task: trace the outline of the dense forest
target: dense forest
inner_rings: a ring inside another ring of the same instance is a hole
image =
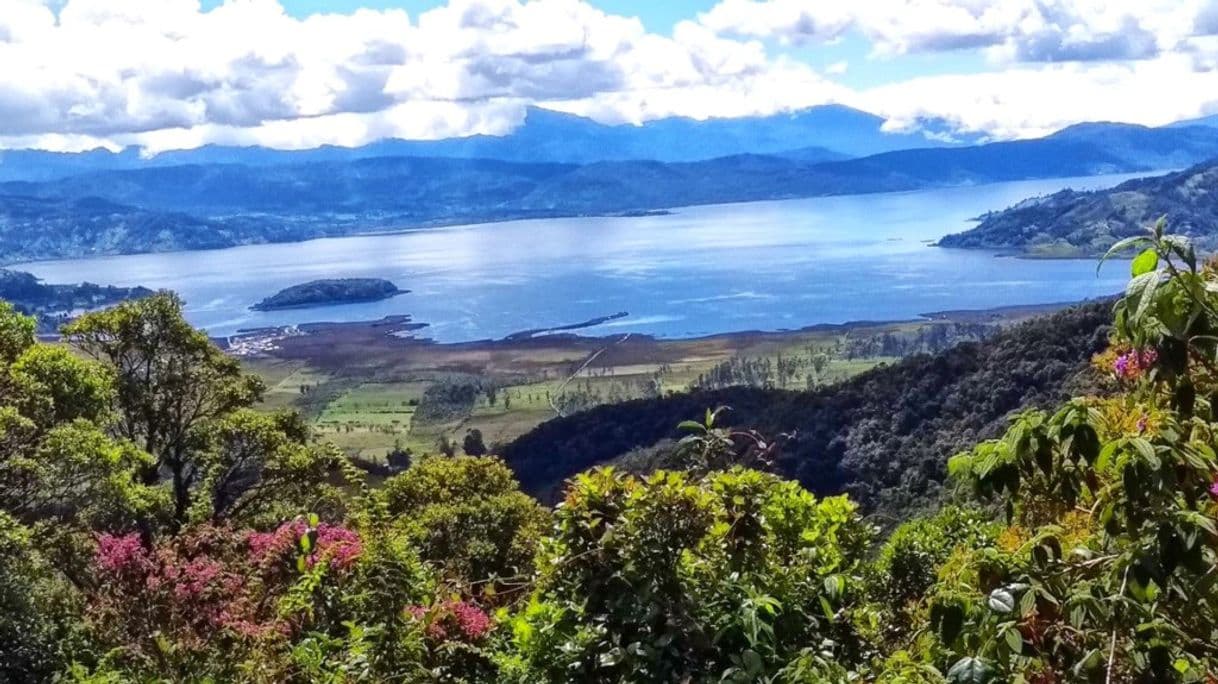
[[[666,469],[642,476],[597,466],[566,481],[560,505],[548,509],[522,491],[508,464],[494,457],[420,456],[400,473],[373,482],[293,414],[254,411],[266,388],[182,319],[180,300],[164,293],[84,316],[64,326],[65,345],[36,342],[33,319],[0,307],[0,682],[124,682],[779,683],[973,684],[1082,682],[1209,683],[1218,679],[1218,266],[1200,265],[1190,242],[1160,227],[1137,241],[1129,288],[1117,304],[1084,306],[947,354],[910,360],[859,379],[836,393],[745,392],[731,427],[708,405],[696,413],[674,400],[652,403],[656,424],[682,416]],[[769,470],[776,467],[825,488],[855,491],[872,508],[892,490],[918,499],[947,471],[943,505],[904,519],[887,535],[850,495],[822,496]],[[799,458],[801,437],[766,433],[803,412],[811,438],[842,449]],[[628,440],[591,422],[583,448],[606,456]],[[652,430],[635,403],[622,416],[621,433]],[[1061,398],[1085,360],[1096,388],[1073,385],[1083,396]],[[686,399],[692,403],[728,396],[711,393]],[[484,447],[471,431],[467,451]]]
[[[848,493],[866,509],[901,511],[936,499],[945,474],[946,459],[961,448],[1000,432],[1012,410],[1051,405],[1070,395],[1089,358],[1106,344],[1111,302],[1095,302],[1012,327],[982,342],[967,342],[935,355],[916,355],[817,391],[795,392],[737,387],[606,405],[547,422],[505,447],[501,454],[517,473],[525,490],[549,501],[561,494],[563,480],[585,469],[608,462],[630,451],[676,436],[679,422],[700,417],[706,407],[731,407],[724,417],[732,425],[752,427],[772,436],[788,435],[776,464],[777,471],[819,494]]]
[[[976,227],[962,233],[944,237],[938,244],[949,247],[1000,249],[1052,256],[1100,255],[1119,239],[1140,235],[1144,226],[1170,213],[1176,233],[1188,236],[1201,247],[1211,251],[1218,243],[1214,228],[1218,220],[1218,163],[1211,160],[1175,173],[1127,181],[1111,189],[1083,192],[1068,189],[1043,197],[1031,198],[1005,210],[985,215]]]

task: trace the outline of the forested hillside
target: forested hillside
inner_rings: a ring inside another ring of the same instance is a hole
[[[1120,239],[1140,234],[1160,217],[1169,215],[1176,231],[1195,240],[1199,247],[1211,250],[1218,245],[1218,162],[1207,162],[1176,173],[1129,181],[1111,189],[1091,192],[1065,190],[1045,197],[1031,198],[1008,209],[987,215],[976,227],[965,232],[944,237],[938,244],[948,247],[997,249],[1049,256],[1099,255]]]
[[[507,446],[501,454],[519,475],[526,491],[550,499],[560,490],[562,481],[576,473],[677,434],[677,423],[699,418],[707,407],[728,406],[730,424],[755,428],[768,435],[791,434],[776,465],[779,472],[819,494],[848,493],[866,509],[898,511],[936,499],[945,476],[946,459],[965,446],[1001,432],[1011,411],[1058,402],[1074,388],[1072,382],[1093,354],[1104,347],[1112,302],[1095,302],[1016,326],[980,343],[966,343],[935,355],[917,355],[824,389],[806,392],[733,388],[602,406],[564,418],[549,421]]]

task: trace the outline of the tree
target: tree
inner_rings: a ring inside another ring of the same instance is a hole
[[[105,425],[115,392],[113,373],[104,365],[79,358],[65,347],[38,344],[28,348],[15,359],[9,369],[11,401],[22,408],[22,412],[42,428],[79,419]]]
[[[499,459],[483,457],[432,458],[423,459],[404,472],[387,480],[379,493],[390,514],[404,526],[423,559],[445,569],[449,575],[469,582],[529,575],[538,541],[548,520],[546,512],[537,502],[521,492],[512,472]]]
[[[31,544],[31,531],[0,510],[0,681],[11,682],[51,681],[65,663],[58,661],[62,656],[62,644],[56,643],[57,632],[69,625],[73,616],[61,614],[49,599],[48,587],[53,581],[53,572]],[[66,625],[56,625],[62,621],[68,621]]]
[[[35,341],[36,321],[33,317],[21,315],[16,310],[9,302],[0,300],[0,362],[11,363],[24,351],[34,345]]]
[[[481,431],[476,428],[468,430],[463,441],[463,450],[467,456],[481,456],[486,455],[487,449],[484,443]]]
[[[205,471],[199,488],[206,493],[207,508],[195,512],[196,516],[218,521],[252,517],[269,512],[289,513],[314,508],[328,489],[320,486],[337,457],[309,444],[309,430],[296,413],[268,414],[242,409],[213,422],[206,433],[207,447],[199,454],[199,467]]]
[[[242,412],[260,400],[265,388],[259,379],[242,371],[239,364],[183,319],[181,299],[171,293],[159,293],[153,297],[125,303],[105,311],[88,314],[65,326],[64,333],[70,343],[109,367],[114,376],[115,435],[139,445],[154,458],[141,472],[142,481],[151,486],[167,476],[173,501],[172,521],[176,529],[186,520],[195,501],[194,493],[205,480],[211,489],[206,499],[211,515],[221,517],[251,506],[254,500],[269,495],[267,482],[297,488],[320,482],[322,456],[305,448],[306,432],[280,419],[277,424]]]

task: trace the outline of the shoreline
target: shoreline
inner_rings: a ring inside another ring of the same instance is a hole
[[[210,252],[247,247],[304,243],[325,240],[396,235],[423,231],[457,229],[523,221],[580,218],[640,218],[678,214],[685,209],[758,203],[801,201],[841,197],[862,197],[878,195],[899,195],[937,190],[966,189],[974,187],[1024,182],[1099,178],[1107,176],[1127,176],[1146,177],[1138,172],[1124,173],[1101,173],[1082,176],[1068,175],[1057,175],[941,186],[935,185],[902,189],[853,192],[818,192],[802,195],[713,201],[660,207],[588,212],[554,210],[522,212],[506,212],[499,215],[437,217],[404,224],[388,219],[385,225],[347,231],[340,234],[304,236],[294,239],[242,242],[230,245],[203,249],[170,249],[133,252],[99,253],[10,259],[0,256],[0,267],[10,268],[68,261],[196,252]],[[937,244],[946,235],[938,237],[928,246],[944,248]],[[973,251],[994,251],[981,248],[955,248]]]
[[[812,334],[835,333],[842,334],[915,324],[993,324],[1012,323],[1104,298],[1100,297],[1071,301],[1021,305],[1009,305],[980,309],[958,309],[926,312],[912,318],[872,320],[864,319],[835,323],[817,323],[795,328],[766,330],[758,329],[731,330],[704,335],[664,337],[624,329],[611,334],[589,335],[576,332],[611,321],[628,318],[628,312],[619,312],[576,323],[530,329],[511,333],[501,338],[489,338],[452,342],[446,342],[412,334],[430,327],[428,323],[416,321],[408,314],[388,316],[379,319],[356,321],[314,321],[291,325],[241,329],[229,336],[209,336],[223,349],[237,356],[273,355],[278,349],[275,343],[294,337],[346,335],[394,338],[404,346],[424,346],[441,349],[520,349],[538,346],[568,345],[575,346],[618,340],[624,336],[654,344],[677,344],[718,341],[775,340]]]

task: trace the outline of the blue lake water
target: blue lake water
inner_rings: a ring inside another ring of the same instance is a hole
[[[431,326],[425,335],[447,342],[502,337],[520,330],[574,323],[622,311],[631,315],[584,331],[590,335],[632,331],[670,338],[743,330],[772,330],[859,320],[907,319],[929,311],[1069,301],[1114,293],[1123,287],[1128,269],[1114,262],[1097,277],[1093,260],[1029,260],[927,246],[926,242],[969,227],[971,217],[1065,187],[1080,189],[1112,186],[1131,175],[1007,183],[939,190],[682,208],[663,216],[534,220],[207,251],[38,262],[21,266],[50,282],[90,282],[174,289],[186,299],[188,319],[215,335],[230,335],[239,329],[317,321],[353,321],[406,313]],[[284,287],[320,277],[387,277],[411,293],[379,302],[273,312],[249,312],[248,306]]]

